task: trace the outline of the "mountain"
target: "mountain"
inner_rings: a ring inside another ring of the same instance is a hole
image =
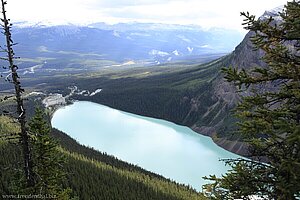
[[[121,110],[147,116],[164,119],[183,125],[188,126],[197,132],[212,137],[217,144],[233,152],[243,155],[245,155],[245,148],[239,135],[234,134],[236,119],[233,118],[231,111],[236,105],[239,100],[235,87],[225,81],[220,71],[222,67],[235,66],[246,68],[265,65],[260,59],[263,54],[263,51],[254,51],[250,38],[255,33],[249,32],[242,41],[231,54],[205,64],[174,71],[170,70],[163,73],[153,73],[150,68],[139,71],[130,70],[124,74],[87,77],[76,80],[76,85],[80,88],[94,90],[101,88],[101,92],[93,96],[83,96],[79,94],[74,96],[75,99],[82,100],[87,100],[107,105]],[[59,88],[62,92],[66,86],[63,82],[58,82],[51,88]],[[69,81],[74,82],[71,77]],[[269,15],[270,11],[265,13]],[[277,14],[271,13],[275,16]]]
[[[29,24],[23,23],[16,23],[13,31],[14,41],[20,43],[15,47],[15,51],[23,58],[49,57],[50,58],[72,58],[80,56],[87,59],[110,60],[118,62],[124,62],[130,60],[149,60],[152,64],[167,62],[180,59],[186,59],[187,57],[197,55],[224,53],[230,52],[242,37],[241,33],[230,30],[218,29],[204,30],[197,26],[191,26],[137,23],[109,25],[102,23],[97,23],[84,26],[79,26],[70,24],[64,25],[55,25],[57,26],[38,24]]]
[[[100,73],[94,73],[88,76],[69,76],[55,77],[55,82],[52,77],[47,77],[41,80],[28,80],[27,85],[36,85],[36,89],[53,93],[69,94],[69,86],[75,86],[81,90],[95,91],[101,88],[101,92],[91,96],[85,96],[78,92],[73,94],[72,99],[87,100],[107,105],[125,111],[147,116],[164,119],[190,127],[197,132],[212,137],[217,144],[231,151],[241,154],[245,154],[243,146],[238,135],[233,135],[235,121],[230,112],[235,106],[239,99],[235,88],[224,80],[220,71],[222,67],[230,66],[249,67],[265,65],[259,58],[264,54],[260,51],[253,51],[250,37],[254,34],[250,31],[231,54],[205,64],[200,65],[173,69],[173,66],[149,67],[141,69],[131,69],[120,72]],[[124,38],[123,34],[130,34],[133,28],[122,24],[110,26],[101,24],[95,24],[88,27],[67,26],[41,27],[36,29],[31,27],[19,29],[22,35],[16,31],[15,35],[24,36],[24,32],[27,32],[28,41],[32,40],[44,42],[43,53],[52,49],[56,52],[61,53],[60,49],[64,49],[64,53],[77,48],[84,50],[86,46],[94,45],[95,49],[101,49],[104,44],[111,46],[115,43],[107,42],[113,38],[116,42],[114,48],[121,47],[122,52],[130,53],[122,48],[127,48],[122,42]],[[174,32],[173,29],[178,30],[177,26],[166,26],[163,31],[160,25],[143,25],[136,24],[135,33],[141,30],[150,35],[154,32],[161,36],[172,30],[172,34],[191,33],[192,39],[183,34],[187,40],[181,39],[178,43],[178,38],[166,37],[168,44],[178,45],[170,50],[149,48],[146,52],[162,57],[166,57],[171,53],[175,55],[180,53],[180,44],[196,38],[194,31],[189,30],[195,28],[189,26]],[[152,45],[163,37],[151,37]],[[136,38],[141,37],[145,39],[148,35],[131,34]],[[131,43],[140,47],[151,40],[144,40],[141,44]],[[81,44],[73,44],[76,40],[85,42]],[[48,43],[43,40],[44,36],[48,38]],[[277,13],[266,12],[265,15],[275,14]],[[57,46],[61,40],[62,46]],[[81,55],[73,54],[76,58]],[[43,85],[37,85],[42,81]],[[108,46],[106,51],[110,51]]]

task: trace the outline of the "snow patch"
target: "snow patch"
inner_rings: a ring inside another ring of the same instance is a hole
[[[31,67],[27,70],[24,71],[23,74],[24,75],[28,74],[26,73],[33,74],[34,74],[36,69],[40,68],[44,65],[41,64],[40,65],[36,65],[32,67]]]
[[[92,96],[96,95],[96,94],[101,92],[102,90],[103,89],[98,89],[96,90],[89,95]]]
[[[155,55],[160,56],[164,57],[169,55],[169,53],[157,50],[152,50],[149,52],[149,55],[157,56]]]
[[[278,14],[279,13],[283,11],[284,7],[284,5],[282,5],[277,7],[276,7],[270,10],[269,12]]]
[[[72,91],[70,91],[70,95],[69,93],[68,95],[64,97],[66,99],[70,97],[75,94],[78,95],[82,95],[87,97],[88,96],[93,96],[101,92],[102,90],[103,89],[98,89],[93,92],[91,92],[88,90],[81,90],[76,86],[71,86],[67,88]]]
[[[85,94],[89,94],[89,91],[87,90],[83,90],[77,93],[79,95],[84,95],[85,97]]]
[[[261,17],[258,18],[261,20],[269,19],[271,16],[274,20],[278,21],[282,21],[282,19],[279,13],[281,13],[283,11],[284,7],[284,5],[280,5],[282,6],[279,6],[270,10],[266,11],[265,12]]]
[[[180,55],[178,50],[174,50],[172,53],[177,56],[179,56]]]
[[[192,53],[194,49],[193,47],[187,47],[187,50],[190,52],[188,53]]]
[[[20,28],[25,28],[32,27],[39,28],[43,28],[57,26],[84,26],[84,24],[80,25],[80,24],[75,25],[64,20],[55,22],[53,21],[46,21],[48,20],[40,21],[34,20],[32,21],[14,21],[13,23],[15,27]]]

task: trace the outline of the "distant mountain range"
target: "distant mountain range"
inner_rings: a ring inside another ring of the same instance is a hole
[[[104,23],[97,23],[84,26],[79,26],[70,24],[66,25],[58,25],[54,26],[42,23],[36,24],[32,24],[25,22],[14,23],[13,32],[14,41],[19,43],[15,48],[16,52],[22,57],[30,58],[39,57],[47,57],[54,58],[67,57],[72,58],[80,56],[88,59],[109,60],[119,62],[125,62],[131,60],[147,60],[153,64],[158,64],[175,60],[187,59],[191,56],[200,56],[206,54],[227,53],[232,51],[237,44],[241,41],[243,34],[232,30],[216,29],[204,30],[197,26],[170,25],[146,23],[137,23],[108,25]]]
[[[243,154],[243,147],[238,141],[240,136],[232,135],[234,120],[230,114],[230,110],[234,108],[239,99],[235,88],[224,80],[220,71],[222,67],[233,66],[248,68],[256,65],[260,66],[265,65],[260,59],[264,52],[259,51],[253,51],[250,37],[255,33],[249,32],[233,52],[228,55],[206,64],[175,70],[171,69],[158,73],[162,68],[149,68],[129,71],[123,74],[95,75],[91,77],[63,77],[63,79],[45,80],[40,88],[51,87],[51,92],[66,92],[66,88],[73,84],[82,90],[94,91],[101,88],[101,92],[91,97],[78,95],[73,98],[80,100],[87,100],[111,106],[111,107],[142,115],[165,119],[179,124],[188,126],[200,133],[213,137],[214,141],[228,150],[238,153]],[[111,25],[100,23],[82,27],[70,25],[64,26],[33,26],[22,28],[16,28],[14,33],[16,41],[20,40],[24,41],[23,48],[27,45],[31,48],[36,48],[41,57],[46,56],[62,56],[55,59],[62,59],[66,56],[78,57],[87,59],[96,58],[122,61],[138,59],[148,59],[157,62],[159,58],[166,63],[168,58],[185,57],[194,54],[200,56],[206,53],[224,51],[225,43],[234,37],[234,33],[226,38],[226,31],[222,30],[205,31],[193,26],[185,26],[153,24],[132,24],[127,26],[123,24]],[[280,18],[275,10],[266,12],[260,19],[271,15],[280,23]],[[220,46],[213,51],[208,50],[208,46],[215,47]],[[219,33],[223,37],[215,37]],[[235,45],[233,41],[228,43]]]
[[[107,105],[122,110],[142,115],[165,119],[179,124],[187,126],[200,133],[212,137],[216,143],[226,149],[239,154],[245,155],[245,149],[243,145],[240,141],[240,136],[233,134],[234,132],[236,121],[232,116],[230,111],[234,108],[239,100],[235,87],[224,80],[221,71],[221,67],[237,66],[241,68],[250,68],[256,66],[264,66],[265,64],[261,59],[263,52],[253,50],[253,45],[250,38],[255,33],[249,32],[233,52],[223,57],[211,62],[186,69],[164,73],[152,75],[150,70],[145,68],[145,72],[139,72],[139,74],[149,74],[145,77],[141,78],[135,75],[135,71],[131,71],[132,76],[121,76],[117,79],[111,79],[108,77],[96,77],[83,79],[75,84],[79,87],[94,90],[98,88],[103,88],[100,93],[92,97],[77,96],[76,99],[88,100]],[[274,23],[280,23],[280,18],[278,13],[267,11],[260,19],[272,15],[276,21]]]

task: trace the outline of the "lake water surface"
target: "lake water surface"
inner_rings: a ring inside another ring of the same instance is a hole
[[[188,184],[199,191],[205,182],[202,177],[212,174],[221,175],[229,169],[218,159],[229,158],[235,158],[238,156],[219,147],[209,138],[196,133],[186,127],[180,126],[170,122],[127,113],[120,111],[101,105],[89,102],[75,102],[74,104],[58,109],[54,114],[52,120],[53,127],[65,132],[81,144],[92,147],[98,150],[115,156],[120,159],[137,165],[145,169],[156,173],[181,183]]]

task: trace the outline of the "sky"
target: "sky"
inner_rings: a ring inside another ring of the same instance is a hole
[[[282,5],[286,4],[287,0],[8,0],[7,10],[9,17],[14,21],[28,21],[33,23],[40,22],[46,22],[54,24],[64,24],[68,23],[79,24],[87,24],[97,22],[105,22],[111,24],[122,22],[147,22],[177,24],[190,24],[199,25],[206,29],[214,27],[233,29],[242,31],[242,25],[241,25],[243,18],[239,16],[241,11],[248,11],[252,14],[259,16],[263,14],[265,10],[269,10]]]

